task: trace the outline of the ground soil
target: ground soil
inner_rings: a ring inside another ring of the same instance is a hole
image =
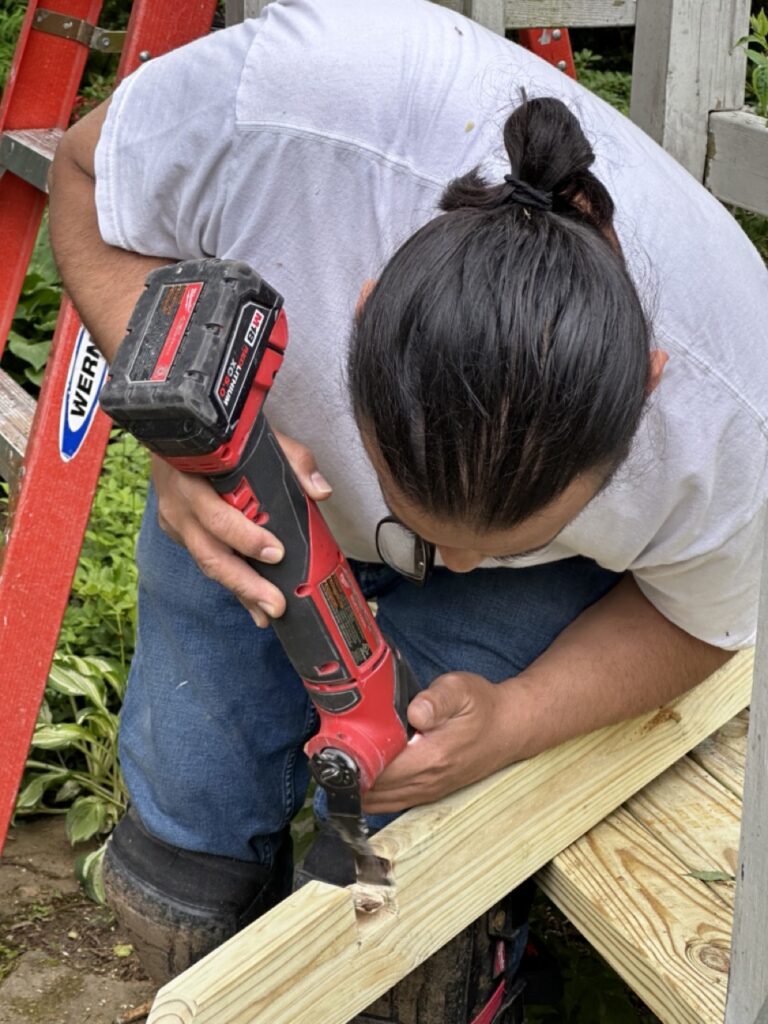
[[[20,824],[10,831],[0,865],[0,1024],[112,1024],[152,998],[156,988],[148,981],[126,937],[121,935],[110,912],[88,900],[74,877],[74,861],[84,850],[82,844],[73,850],[66,839],[62,819],[57,816]]]

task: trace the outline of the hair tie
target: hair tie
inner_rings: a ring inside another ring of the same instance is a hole
[[[505,197],[506,201],[518,203],[523,206],[549,212],[553,207],[553,193],[538,189],[510,174],[506,174],[503,179],[509,187],[508,193]]]

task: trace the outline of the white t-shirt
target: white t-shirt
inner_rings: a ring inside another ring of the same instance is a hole
[[[373,530],[386,509],[351,413],[344,367],[353,310],[362,282],[375,276],[400,243],[438,212],[436,204],[447,180],[479,164],[497,181],[509,167],[501,141],[501,126],[524,86],[529,95],[559,96],[576,112],[597,154],[595,170],[617,203],[616,226],[634,280],[655,324],[656,344],[671,355],[660,385],[649,404],[629,458],[609,485],[546,549],[518,562],[528,565],[582,554],[615,571],[632,570],[642,591],[664,615],[697,637],[728,649],[753,644],[767,479],[768,325],[764,311],[768,277],[759,256],[721,205],[632,123],[535,56],[428,0],[282,0],[269,4],[261,18],[213,35],[142,67],[116,90],[96,154],[99,229],[108,243],[138,252],[184,259],[209,255],[246,260],[284,295],[290,330],[289,350],[266,407],[273,425],[310,446],[335,492],[323,509],[344,551],[357,559],[376,560]]]

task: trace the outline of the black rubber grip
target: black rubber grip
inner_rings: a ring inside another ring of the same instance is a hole
[[[329,685],[350,681],[342,657],[310,597],[297,595],[296,590],[307,580],[310,554],[308,511],[307,499],[281,447],[263,415],[258,416],[237,469],[228,475],[211,477],[211,482],[220,495],[234,492],[244,477],[259,503],[260,512],[267,514],[270,520],[264,525],[278,535],[286,554],[276,566],[253,559],[246,559],[257,572],[281,590],[286,600],[285,614],[271,622],[295,669],[305,679],[317,679],[319,667],[334,663],[340,667],[336,673],[323,672],[322,683]]]

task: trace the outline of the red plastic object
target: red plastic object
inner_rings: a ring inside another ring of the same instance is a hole
[[[69,302],[63,304],[27,449],[21,481],[13,496],[10,530],[0,556],[0,850],[4,842],[78,558],[109,431],[109,420],[97,409],[83,442],[69,459],[61,454],[61,436],[69,372],[81,326]],[[83,45],[32,28],[37,7],[95,22],[101,9],[101,0],[30,0],[0,112],[0,129],[66,127],[89,51]],[[6,339],[45,204],[45,196],[7,171],[0,180],[0,339]],[[190,0],[184,3],[158,3],[153,0],[135,0],[118,75],[127,74],[144,61],[199,37],[209,30],[217,0]],[[87,386],[93,359],[86,352],[75,377]]]

